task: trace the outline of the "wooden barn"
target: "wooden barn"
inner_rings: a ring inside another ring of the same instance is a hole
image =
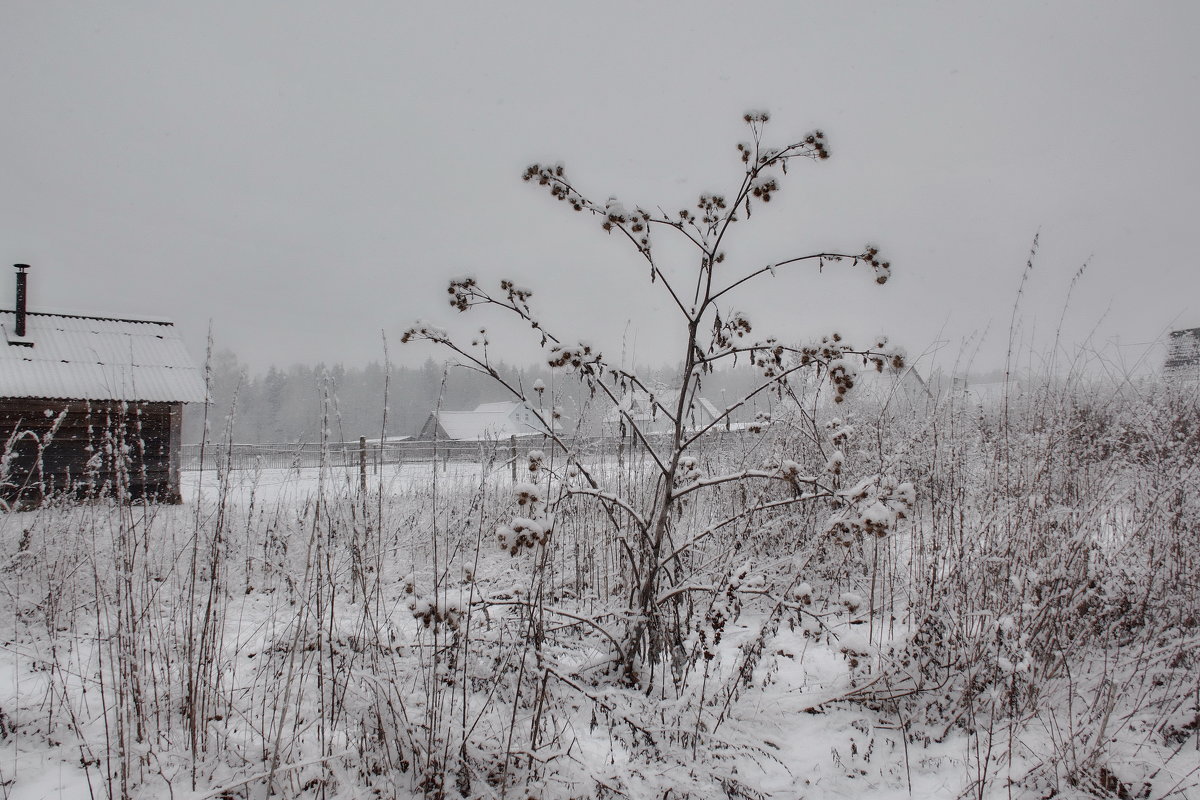
[[[26,265],[18,265],[15,309],[0,311],[0,458],[0,500],[9,508],[29,508],[51,494],[148,498],[166,502],[180,502],[179,451],[183,403],[206,401],[205,385],[171,321],[32,311],[26,310]]]
[[[1168,379],[1179,383],[1200,384],[1200,328],[1192,328],[1170,332],[1168,343],[1168,353],[1165,365],[1165,374]]]

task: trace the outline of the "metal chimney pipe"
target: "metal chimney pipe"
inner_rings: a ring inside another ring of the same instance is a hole
[[[17,270],[16,283],[16,312],[15,334],[19,337],[24,337],[26,333],[27,299],[27,276],[26,271],[30,266],[26,264],[13,264]]]

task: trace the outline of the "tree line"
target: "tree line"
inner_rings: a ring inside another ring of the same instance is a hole
[[[296,364],[254,372],[229,349],[213,351],[206,368],[211,402],[207,409],[198,404],[185,406],[183,442],[200,442],[206,425],[208,441],[261,442],[320,442],[323,425],[332,441],[356,440],[360,435],[375,439],[385,432],[384,410],[386,393],[386,436],[416,436],[435,408],[451,411],[471,410],[481,403],[513,400],[491,378],[470,370],[445,366],[429,358],[419,367],[390,365],[375,361],[362,366]],[[516,367],[500,363],[496,368],[533,398],[533,385],[540,379],[548,388],[544,403],[561,407],[563,428],[571,432],[582,419],[586,432],[593,432],[610,405],[601,399],[583,396],[577,382],[565,386],[563,391],[555,391],[562,378],[543,366]],[[720,407],[723,389],[731,397],[754,380],[753,370],[740,368],[708,375],[704,394]],[[652,380],[669,372],[664,368],[642,370]]]

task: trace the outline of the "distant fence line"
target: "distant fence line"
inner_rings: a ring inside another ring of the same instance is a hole
[[[535,436],[495,440],[468,441],[448,440],[358,441],[315,443],[229,443],[185,444],[180,449],[180,468],[190,471],[213,468],[238,470],[253,469],[290,469],[313,468],[323,465],[359,469],[364,463],[375,472],[383,465],[440,461],[506,462],[514,458],[527,458],[530,451],[543,450],[548,457],[552,450],[561,452],[561,448],[551,440]],[[640,447],[629,437],[607,436],[563,437],[563,441],[573,453],[591,456],[624,452],[632,454]],[[742,438],[744,432],[713,430],[703,437],[705,447],[717,444],[729,437]]]
[[[260,468],[273,469],[314,468],[323,464],[336,467],[359,467],[364,457],[368,466],[376,469],[381,465],[392,465],[412,462],[508,460],[514,456],[526,457],[531,450],[548,449],[552,442],[542,443],[541,438],[523,437],[515,440],[454,441],[450,440],[432,441],[424,440],[386,441],[307,443],[209,443],[203,446],[203,466],[236,470]],[[187,444],[181,448],[181,467],[184,471],[201,469],[201,444]]]

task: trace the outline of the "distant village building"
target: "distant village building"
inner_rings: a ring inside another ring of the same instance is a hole
[[[855,387],[849,392],[847,399],[852,401],[869,402],[899,410],[908,409],[923,404],[934,397],[927,382],[911,364],[898,369],[886,364],[881,371],[870,368],[862,368],[855,379]]]
[[[443,411],[431,413],[417,438],[426,441],[435,439],[443,441],[496,441],[525,437],[546,435],[548,430],[535,411],[523,403],[513,401],[480,404],[474,411]],[[557,422],[553,422],[554,431],[558,432],[562,428]],[[551,412],[547,410],[541,413],[548,418]]]
[[[1170,380],[1177,381],[1200,382],[1200,327],[1170,332],[1168,343],[1168,352],[1164,368],[1165,376]]]
[[[606,413],[602,421],[603,434],[609,436],[632,435],[631,424],[644,434],[673,432],[674,426],[671,417],[676,396],[674,391],[667,389],[647,390],[632,388],[626,392],[619,402]],[[689,430],[699,430],[707,427],[720,417],[721,413],[707,398],[697,397],[685,413],[684,427]],[[671,409],[670,413],[663,411],[659,404]]]
[[[857,363],[857,371],[853,376],[853,386],[842,398],[842,403],[837,401],[837,394],[826,376],[814,381],[810,378],[804,389],[806,396],[818,391],[817,403],[826,410],[835,409],[846,410],[854,408],[863,411],[884,411],[901,412],[924,407],[934,396],[929,384],[911,364],[897,369],[886,363],[881,370]]]
[[[31,507],[52,493],[117,494],[176,502],[180,500],[179,452],[183,404],[206,402],[205,384],[171,321],[28,311],[26,265],[18,265],[16,307],[0,311],[0,456],[0,498],[9,507]]]

